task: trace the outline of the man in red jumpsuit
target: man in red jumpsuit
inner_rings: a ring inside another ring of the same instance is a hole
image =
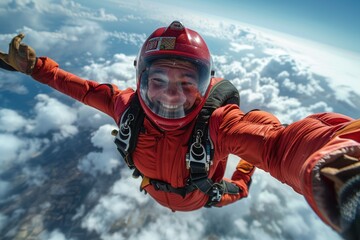
[[[47,57],[36,57],[35,50],[21,42],[25,35],[21,34],[13,38],[9,48],[9,53],[0,53],[3,68],[28,74],[34,79],[107,114],[119,125],[121,118],[134,96],[138,98],[145,115],[143,126],[144,130],[140,132],[132,158],[136,167],[146,179],[155,179],[166,183],[172,188],[180,189],[185,187],[190,174],[185,162],[189,142],[196,119],[217,79],[213,77],[212,60],[206,44],[198,33],[183,26],[180,22],[175,21],[168,26],[155,30],[144,43],[135,62],[136,66],[137,90],[129,89],[119,90],[116,86],[83,79],[59,68],[58,63]],[[209,121],[209,135],[214,147],[213,163],[208,170],[208,178],[215,183],[230,183],[238,189],[235,193],[223,192],[217,201],[212,201],[210,205],[221,207],[247,196],[249,186],[255,167],[263,169],[280,181],[287,184],[304,196],[312,208],[323,221],[348,239],[359,239],[360,213],[360,121],[340,114],[332,113],[324,113],[314,114],[284,127],[273,114],[258,110],[245,113],[235,104],[229,104],[214,110]],[[176,211],[190,211],[209,205],[209,195],[195,188],[182,196],[173,192],[160,190],[149,181],[143,181],[141,187],[162,205]],[[239,162],[231,179],[223,178],[229,153],[247,160]]]

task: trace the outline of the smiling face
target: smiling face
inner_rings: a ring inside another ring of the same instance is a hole
[[[198,87],[199,79],[199,74],[196,66],[189,62],[180,60],[170,59],[165,59],[163,60],[158,60],[152,63],[148,70],[148,79],[147,98],[155,112],[164,117],[169,118],[178,118],[186,115],[186,112],[190,110],[201,97]]]

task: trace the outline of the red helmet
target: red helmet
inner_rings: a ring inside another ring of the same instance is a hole
[[[183,26],[179,21],[174,21],[167,27],[159,28],[152,33],[145,42],[140,50],[135,63],[136,68],[137,90],[138,97],[147,117],[163,130],[174,130],[185,126],[189,123],[196,117],[206,101],[213,72],[212,67],[212,59],[210,53],[206,44],[202,37],[196,32]],[[163,98],[171,92],[181,91],[179,98],[178,103],[169,103]],[[171,79],[175,76],[171,69],[175,69],[175,74],[179,74],[186,77],[175,83]],[[151,91],[155,91],[160,94],[154,97]],[[171,88],[177,88],[181,90],[174,90]],[[169,85],[175,85],[178,87],[174,87]]]

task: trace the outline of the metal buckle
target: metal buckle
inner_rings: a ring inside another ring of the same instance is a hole
[[[131,137],[131,130],[130,125],[134,118],[133,114],[128,114],[127,118],[124,122],[123,118],[125,117],[128,110],[126,110],[122,116],[121,119],[118,134],[117,132],[116,138],[125,146],[123,150],[128,151],[130,144],[129,144]]]
[[[212,191],[211,198],[211,202],[217,203],[220,202],[221,198],[223,194],[223,193],[224,192],[220,191],[220,187],[218,186],[216,185],[218,184],[214,184],[212,189],[210,190]]]
[[[201,142],[201,137],[203,136],[203,132],[199,130],[196,134],[196,141],[190,145],[190,150],[186,155],[186,168],[190,170],[191,163],[194,162],[203,164],[207,172],[208,171],[211,163],[210,162],[210,156],[205,149],[205,148]]]

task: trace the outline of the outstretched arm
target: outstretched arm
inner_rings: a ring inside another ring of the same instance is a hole
[[[337,191],[337,176],[342,181],[340,186],[350,186],[351,192],[349,199],[359,196],[359,191],[354,186],[359,183],[360,137],[360,121],[337,113],[320,113],[311,115],[284,127],[272,114],[261,111],[254,111],[244,114],[236,106],[229,106],[224,109],[212,123],[214,128],[220,129],[211,138],[216,140],[221,151],[235,154],[245,159],[254,165],[268,172],[278,180],[290,186],[297,192],[303,195],[313,209],[323,221],[339,232],[344,232],[348,229],[355,229],[356,220],[347,225],[354,227],[347,227],[339,221],[343,217],[343,213],[338,210],[345,204],[338,200],[342,191]],[[359,219],[359,209],[356,217]]]
[[[83,79],[73,74],[60,69],[57,63],[51,59],[46,57],[39,57],[33,71],[31,76],[36,80],[53,88],[81,102],[91,106],[113,117],[114,107],[114,102],[116,99],[120,92],[115,85],[107,84],[101,84],[97,82]]]
[[[300,174],[303,165],[309,157],[320,149],[331,140],[333,134],[345,124],[349,123],[352,119],[343,115],[332,113],[326,113],[308,116],[308,117],[284,127],[277,118],[271,114],[263,111],[252,111],[245,114],[239,110],[235,105],[225,107],[223,111],[214,112],[219,115],[210,124],[217,125],[218,131],[212,138],[218,142],[214,145],[219,147],[218,152],[223,152],[235,154],[261,169],[268,172],[280,181],[286,183],[295,189],[297,192],[302,193]]]
[[[14,71],[18,71],[30,75],[36,80],[53,88],[75,99],[93,107],[111,116],[118,122],[119,114],[126,104],[127,104],[130,97],[134,92],[131,88],[121,92],[115,85],[109,84],[101,84],[97,82],[83,79],[73,74],[60,69],[58,64],[50,58],[44,57],[37,57],[34,49],[25,44],[21,43],[24,37],[24,34],[19,34],[13,38],[9,46],[9,52],[7,53],[0,52],[0,67],[7,70]]]

